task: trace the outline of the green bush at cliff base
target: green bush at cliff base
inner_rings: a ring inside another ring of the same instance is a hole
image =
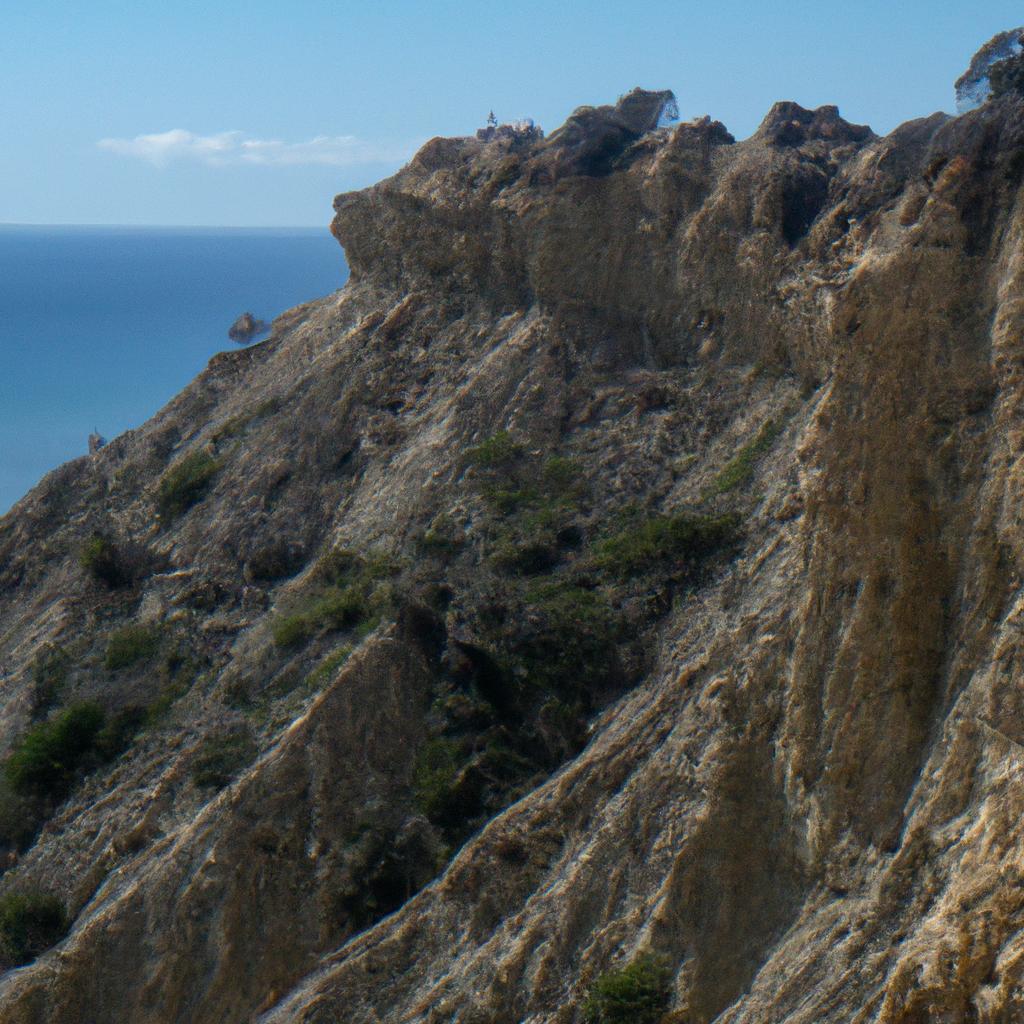
[[[664,1014],[671,997],[671,973],[663,962],[649,954],[643,954],[621,969],[608,971],[597,979],[583,1008],[584,1020],[589,1024],[656,1024]]]
[[[164,474],[159,482],[157,496],[157,506],[161,514],[172,518],[183,513],[201,500],[207,492],[221,464],[206,452],[198,451],[186,456]]]
[[[54,895],[38,890],[30,890],[22,892],[12,892],[0,897],[0,958],[11,966],[20,966],[30,962],[62,939],[68,931],[69,923],[63,903]]]

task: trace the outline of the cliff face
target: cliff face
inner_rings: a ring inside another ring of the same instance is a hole
[[[547,141],[434,139],[395,178],[337,200],[334,228],[353,272],[344,291],[284,315],[259,347],[225,354],[148,424],[52,474],[0,523],[0,641],[3,742],[17,753],[31,724],[93,699],[111,716],[141,708],[116,754],[80,763],[61,792],[33,795],[34,836],[14,838],[0,891],[56,891],[75,921],[63,942],[0,981],[4,1022],[577,1021],[596,977],[646,950],[671,974],[670,1019],[682,1022],[1015,1021],[1024,1011],[1021,657],[1024,332],[1023,102],[1010,96],[952,120],[936,114],[880,138],[825,109],[776,104],[755,136],[740,144],[711,120],[652,130],[667,96],[635,93],[615,108],[584,108]],[[143,650],[119,661],[110,646],[130,623]],[[87,546],[118,567],[105,580]]]

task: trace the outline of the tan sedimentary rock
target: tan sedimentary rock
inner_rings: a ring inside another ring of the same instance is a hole
[[[710,120],[614,139],[596,166],[557,135],[522,146],[434,139],[394,179],[338,199],[334,231],[345,246],[353,278],[341,293],[284,315],[262,346],[224,355],[150,423],[51,475],[0,523],[0,649],[6,677],[0,723],[9,746],[27,722],[32,661],[48,642],[76,650],[75,693],[124,703],[159,687],[147,674],[94,671],[109,623],[159,621],[202,655],[204,668],[167,723],[81,785],[2,881],[8,889],[29,880],[61,891],[77,917],[69,937],[33,964],[0,979],[0,1018],[13,1022],[574,1022],[596,976],[645,948],[672,967],[674,1022],[1013,1022],[1023,1015],[1024,735],[1020,647],[1024,255],[1024,103],[1010,96],[955,119],[934,115],[879,138],[824,109],[777,104],[754,137],[739,144]],[[585,747],[471,837],[430,885],[436,834],[407,809],[437,677],[485,595],[471,590],[485,518],[464,452],[501,429],[534,450],[572,455],[595,494],[583,527],[595,535],[625,504],[738,512],[742,543],[701,577],[667,590],[646,576],[614,593],[643,638],[628,688],[595,709]],[[232,695],[256,696],[315,665],[314,654],[283,656],[269,638],[274,618],[308,582],[316,554],[339,542],[408,559],[398,581],[447,582],[459,592],[441,631],[411,614],[377,627],[315,693],[265,701],[255,718]],[[383,820],[417,872],[399,909],[375,923],[344,910],[358,876],[358,825]],[[167,563],[128,597],[98,593],[76,565],[77,543],[98,526],[147,545]],[[219,796],[198,794],[187,773],[202,734],[250,715],[260,756]],[[219,467],[203,498],[174,521],[154,521],[154,492],[165,469],[191,452],[209,451]],[[459,559],[427,573],[415,537],[443,515],[462,531]],[[770,421],[775,427],[728,488],[721,474]],[[267,581],[263,569],[294,545],[307,569]]]

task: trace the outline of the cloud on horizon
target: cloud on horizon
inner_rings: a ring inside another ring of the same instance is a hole
[[[242,131],[229,131],[207,135],[201,135],[179,128],[164,132],[138,135],[131,139],[105,138],[96,142],[99,148],[124,156],[143,160],[157,167],[163,167],[174,161],[191,161],[213,166],[261,165],[272,166],[325,165],[332,166],[354,166],[366,164],[405,162],[417,148],[415,144],[391,144],[371,142],[352,136],[318,136],[303,142],[287,142],[246,137]]]

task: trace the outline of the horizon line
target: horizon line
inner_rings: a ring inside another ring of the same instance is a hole
[[[174,224],[78,222],[42,222],[0,221],[0,228],[42,228],[130,230],[246,230],[279,231],[297,230],[308,231],[322,230],[329,233],[329,222],[317,224],[272,224],[268,225],[252,224]]]

